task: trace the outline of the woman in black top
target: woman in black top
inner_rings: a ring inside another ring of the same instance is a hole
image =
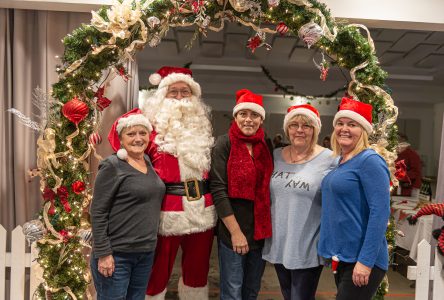
[[[237,92],[237,103],[233,111],[234,121],[229,129],[229,133],[218,138],[212,153],[212,167],[210,173],[210,186],[216,210],[220,219],[217,228],[219,252],[221,299],[256,299],[260,289],[260,285],[265,266],[261,253],[264,239],[271,236],[271,225],[269,183],[273,167],[270,153],[264,139],[264,132],[261,127],[265,116],[265,111],[262,105],[262,97],[244,89]]]
[[[149,139],[149,134],[152,128],[148,120],[141,114],[140,110],[136,109],[124,115],[116,121],[110,133],[111,138],[118,136],[121,148],[117,153],[108,157],[101,162],[95,183],[93,201],[91,207],[91,216],[93,236],[93,254],[91,260],[91,269],[97,294],[97,299],[144,299],[146,289],[152,266],[157,238],[157,234],[161,203],[165,192],[165,187],[163,183],[154,171],[148,157],[144,152],[147,147]]]

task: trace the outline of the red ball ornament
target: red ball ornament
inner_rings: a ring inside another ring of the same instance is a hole
[[[97,145],[101,143],[102,141],[102,137],[97,133],[92,133],[89,137],[89,143],[93,145]]]
[[[287,25],[283,22],[281,22],[276,26],[276,30],[279,34],[284,35],[289,31],[289,29]]]
[[[78,180],[73,183],[72,183],[71,187],[74,193],[78,195],[79,194],[85,190],[85,183],[81,181]]]
[[[79,123],[85,119],[89,112],[89,108],[88,108],[87,104],[80,100],[76,97],[75,97],[63,105],[62,110],[63,115],[69,120],[78,126]]]

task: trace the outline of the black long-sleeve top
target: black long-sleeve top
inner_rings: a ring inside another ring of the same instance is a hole
[[[230,198],[228,195],[228,186],[227,165],[230,153],[231,146],[228,134],[226,134],[218,137],[212,152],[210,176],[210,188],[216,210],[219,218],[216,230],[217,237],[227,246],[232,248],[231,235],[227,228],[221,219],[234,214],[242,232],[246,237],[250,249],[253,250],[263,248],[263,240],[254,240],[254,202],[244,199]]]

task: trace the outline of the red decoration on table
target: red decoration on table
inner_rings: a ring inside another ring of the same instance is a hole
[[[63,115],[77,126],[78,126],[79,123],[85,119],[89,112],[89,108],[88,108],[87,104],[80,100],[76,97],[75,97],[63,105],[62,110]]]
[[[407,168],[404,160],[400,160],[395,163],[395,167],[396,169],[394,174],[397,179],[399,180],[408,181],[409,184],[411,184],[410,178],[408,177],[407,172]]]
[[[97,99],[97,105],[100,111],[102,111],[111,104],[112,101],[109,99],[103,96],[104,94],[104,87],[101,87],[96,91],[95,96]]]
[[[285,35],[289,30],[288,26],[283,22],[280,22],[276,27],[276,31],[281,35]]]
[[[89,136],[89,143],[93,145],[97,145],[101,143],[102,142],[102,138],[101,137],[98,133],[95,132],[93,133]]]
[[[79,194],[85,190],[85,186],[84,182],[78,180],[74,182],[71,186],[72,189],[74,193],[78,195]]]

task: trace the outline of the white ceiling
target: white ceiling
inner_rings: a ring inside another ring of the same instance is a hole
[[[202,86],[208,97],[224,98],[232,96],[236,89],[246,87],[261,93],[270,94],[274,93],[274,84],[269,81],[261,71],[255,72],[261,65],[265,66],[280,83],[293,87],[295,91],[310,95],[315,94],[325,94],[335,90],[347,83],[348,70],[341,72],[337,67],[331,68],[327,82],[319,81],[319,72],[313,62],[313,58],[319,62],[322,55],[316,50],[306,48],[302,41],[293,36],[269,36],[267,41],[273,48],[269,52],[263,47],[256,50],[254,54],[246,47],[246,42],[255,33],[249,28],[230,23],[220,32],[209,32],[206,38],[197,38],[190,50],[185,48],[194,35],[194,28],[177,28],[170,30],[160,45],[155,48],[148,48],[137,54],[141,84],[147,85],[147,75],[164,65],[172,65],[181,66],[192,61],[191,68]],[[410,97],[421,90],[425,102],[431,103],[444,102],[443,94],[444,76],[444,32],[437,32],[413,30],[383,29],[371,29],[371,34],[376,46],[376,52],[383,69],[389,72],[390,76],[387,83],[398,97],[397,101],[411,102],[418,101],[417,97]],[[234,67],[249,67],[249,70],[239,71]]]

